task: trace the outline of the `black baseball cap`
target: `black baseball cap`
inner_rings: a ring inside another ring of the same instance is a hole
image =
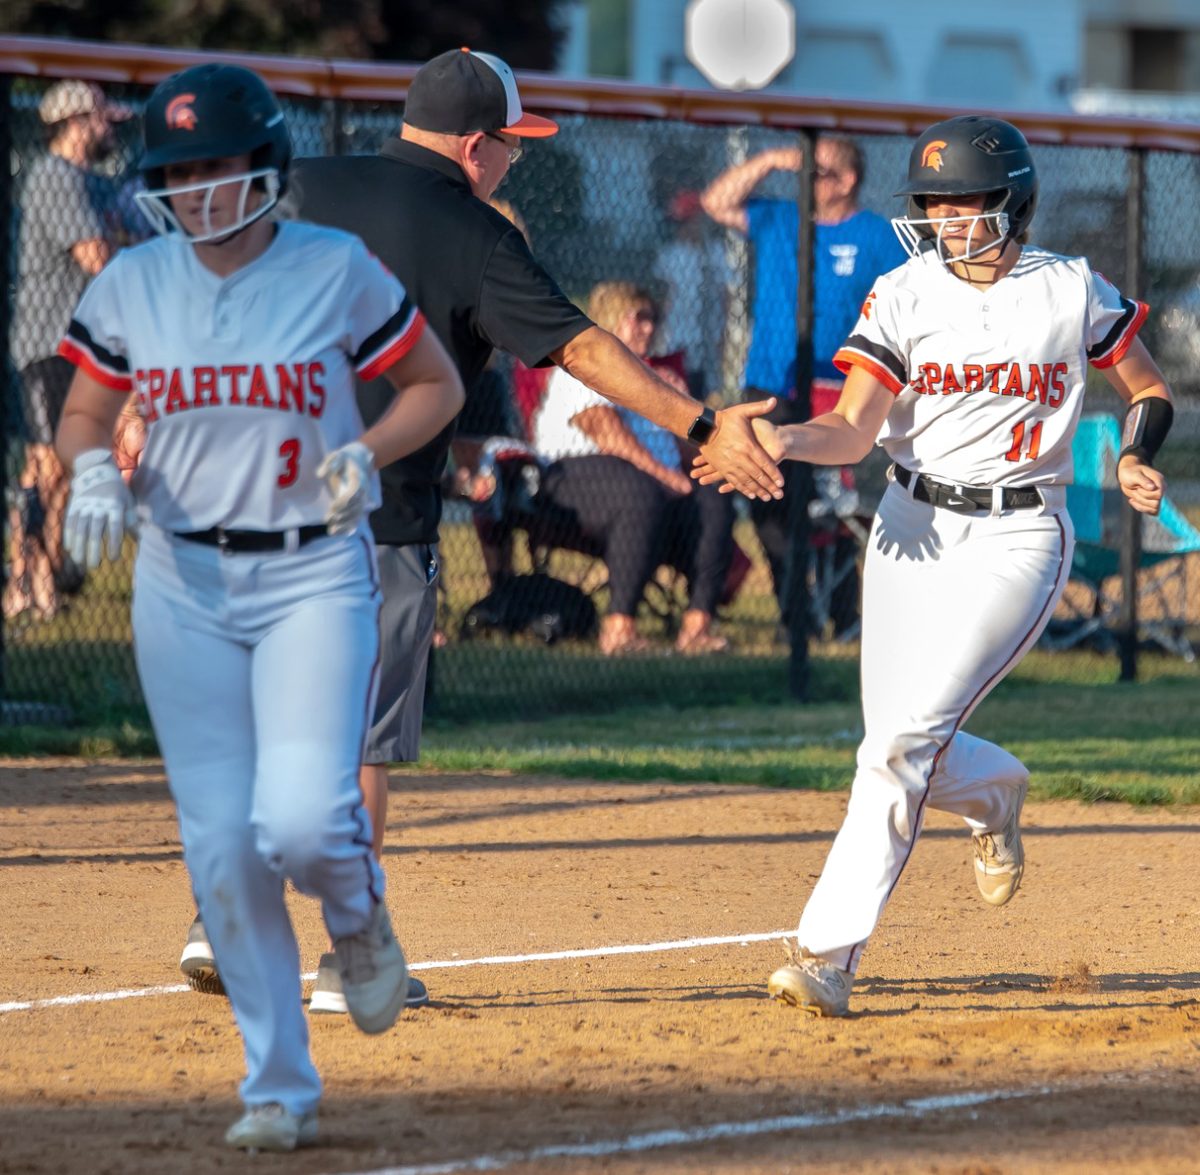
[[[539,138],[555,135],[559,126],[552,120],[523,111],[514,75],[507,64],[494,55],[463,48],[448,51],[430,60],[414,76],[407,97],[404,120],[408,126],[436,133],[462,135],[480,132]]]

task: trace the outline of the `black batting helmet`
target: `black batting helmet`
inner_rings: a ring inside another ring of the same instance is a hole
[[[210,63],[190,67],[163,80],[150,95],[144,113],[144,152],[139,165],[149,189],[163,188],[165,165],[250,154],[252,169],[273,168],[278,172],[280,194],[285,188],[293,148],[280,104],[262,79],[254,71],[237,65]]]
[[[907,181],[894,195],[908,197],[908,219],[919,220],[926,216],[922,197],[935,196],[987,195],[984,211],[989,214],[1005,213],[1008,218],[1007,240],[1016,238],[1029,226],[1035,210],[1038,184],[1032,153],[1023,134],[1009,122],[991,116],[963,115],[939,122],[926,129],[914,145],[909,160]],[[921,235],[933,235],[925,225]]]

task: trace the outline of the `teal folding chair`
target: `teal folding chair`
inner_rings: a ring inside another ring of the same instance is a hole
[[[1070,579],[1089,592],[1089,607],[1065,602],[1041,641],[1044,648],[1064,649],[1087,642],[1107,650],[1115,649],[1121,598],[1105,588],[1119,573],[1126,502],[1117,485],[1116,468],[1120,445],[1120,426],[1115,418],[1106,414],[1083,415],[1073,442],[1075,481],[1067,490],[1068,507],[1076,528],[1076,545]],[[1164,499],[1159,515],[1142,517],[1142,548],[1138,593],[1139,637],[1191,662],[1196,654],[1187,636],[1187,555],[1200,551],[1200,533],[1169,500]]]

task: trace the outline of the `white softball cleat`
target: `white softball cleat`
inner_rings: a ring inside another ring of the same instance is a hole
[[[224,989],[210,944],[201,919],[198,914],[190,927],[186,943],[180,957],[180,968],[192,989],[203,994],[225,995]]]
[[[318,1119],[315,1109],[301,1116],[293,1115],[277,1102],[249,1107],[241,1118],[230,1127],[225,1136],[226,1143],[236,1148],[252,1151],[291,1152],[299,1146],[313,1144],[317,1139]]]
[[[811,953],[805,948],[788,944],[785,948],[790,962],[774,972],[768,982],[768,993],[773,998],[814,1015],[828,1017],[839,1017],[848,1015],[848,1001],[854,977],[848,972]]]
[[[405,1004],[408,986],[407,965],[401,948],[394,935],[386,908],[381,901],[376,907],[366,928],[357,934],[334,939],[333,944],[347,1009],[354,1022],[364,1033],[375,1034],[387,1031],[394,1023]]]
[[[321,955],[315,982],[310,998],[309,1009],[310,1014],[347,1015],[348,1011],[335,953],[328,952]],[[408,987],[404,1007],[411,1009],[425,1006],[430,1002],[426,985],[410,973],[408,977]]]
[[[976,882],[983,899],[991,905],[1002,906],[1010,900],[1018,889],[1023,875],[1024,853],[1019,824],[1028,784],[1024,782],[1019,789],[1016,802],[1003,829],[998,832],[973,834],[972,839]]]

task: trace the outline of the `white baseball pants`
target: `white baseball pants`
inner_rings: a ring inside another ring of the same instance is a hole
[[[227,554],[145,527],[135,569],[133,621],[138,670],[178,812],[184,852],[198,906],[244,1041],[247,1070],[240,1094],[248,1106],[277,1102],[297,1116],[315,1108],[322,1086],[309,1053],[297,944],[284,902],[284,880],[320,899],[327,927],[334,937],[361,931],[383,893],[383,877],[371,851],[371,827],[357,780],[365,733],[374,706],[379,602],[372,539],[364,527],[358,534],[317,540],[291,553]]]
[[[799,923],[800,945],[852,973],[919,837],[926,807],[959,814],[974,832],[1001,830],[1027,772],[1015,756],[960,729],[973,710],[1035,643],[1049,619],[1068,577],[1075,538],[1062,487],[1048,487],[1044,507],[966,516],[913,500],[909,490],[893,482],[887,489],[874,522],[865,559],[861,672],[865,732],[845,818]]]

